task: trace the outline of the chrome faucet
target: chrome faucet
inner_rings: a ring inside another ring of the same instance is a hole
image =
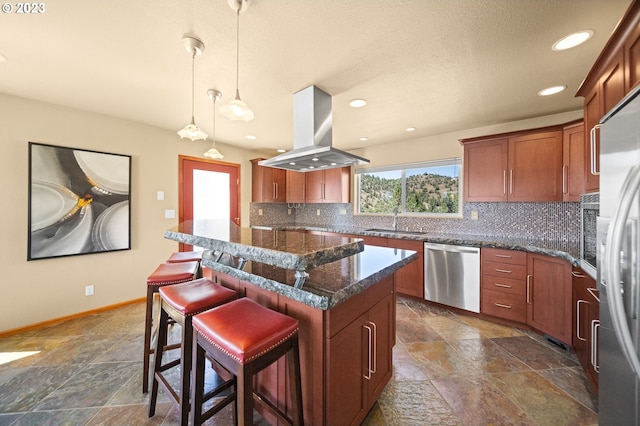
[[[393,218],[393,230],[396,231],[397,231],[398,227],[397,217],[399,212],[398,206],[395,206],[393,210],[394,215]]]

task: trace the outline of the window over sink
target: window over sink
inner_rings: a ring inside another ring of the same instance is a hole
[[[415,215],[460,216],[462,211],[461,198],[459,194],[461,158],[453,158],[433,161],[368,168],[360,168],[355,171],[356,178],[357,214],[393,214],[397,213]]]

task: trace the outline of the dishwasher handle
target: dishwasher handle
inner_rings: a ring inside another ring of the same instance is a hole
[[[479,253],[480,248],[451,245],[440,244],[430,243],[425,243],[424,246],[425,250],[433,250],[449,252],[462,253],[472,253],[476,254]]]

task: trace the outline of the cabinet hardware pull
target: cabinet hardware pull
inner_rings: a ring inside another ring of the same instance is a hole
[[[562,173],[562,182],[563,194],[567,194],[568,193],[567,176],[568,166],[563,166]]]
[[[372,337],[372,328],[367,325],[363,325],[364,328],[367,329],[368,337],[368,359],[367,372],[364,376],[365,379],[370,380],[372,376],[372,371],[371,367],[372,363],[372,355],[371,351]]]
[[[599,368],[598,353],[597,355],[598,349],[598,334],[599,336],[598,330],[600,326],[600,320],[593,320],[591,324],[592,331],[591,354],[591,363],[595,371],[599,373]]]
[[[597,159],[596,150],[596,134],[597,130],[601,128],[600,124],[596,124],[590,131],[590,171],[592,175],[599,175],[599,170],[597,170],[596,159]]]
[[[513,288],[511,287],[513,286],[504,284],[498,283],[494,283],[494,285],[499,287],[506,288]]]
[[[495,257],[502,258],[509,258],[509,259],[513,257],[510,255],[495,254]]]
[[[498,272],[505,273],[509,273],[509,274],[513,272],[511,270],[497,269],[496,267],[495,271]]]
[[[581,302],[586,304],[587,302],[583,300],[578,300],[576,304],[576,336],[579,340],[584,341],[588,340],[587,339],[580,336],[580,325],[581,321],[580,316],[580,306]]]
[[[571,270],[571,274],[575,277],[580,278],[585,278],[585,275],[577,273],[578,272],[572,271]]]
[[[598,291],[596,288],[587,288],[587,290],[594,298],[597,302],[600,302],[600,300],[598,296],[595,292]]]
[[[503,195],[506,195],[507,193],[506,185],[507,187],[506,178],[506,170],[507,169],[503,170]]]
[[[494,302],[494,304],[498,307],[509,309],[513,308],[509,305],[506,305]]]
[[[375,374],[377,371],[377,327],[375,323],[373,322],[369,322],[373,327],[373,346],[372,350],[373,356],[373,367],[372,374]]]
[[[513,193],[513,169],[511,169],[510,172],[510,179],[509,188],[510,186],[509,194],[512,195]]]
[[[526,302],[527,304],[531,304],[530,291],[530,285],[531,277],[533,277],[529,274],[526,279]]]

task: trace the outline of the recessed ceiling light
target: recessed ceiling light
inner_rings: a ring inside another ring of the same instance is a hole
[[[409,127],[405,129],[408,132],[412,132],[416,130],[416,128],[414,127]]]
[[[7,62],[7,58],[1,54],[0,55],[0,63],[5,63]]]
[[[555,86],[543,89],[538,92],[539,97],[540,96],[547,96],[551,95],[556,94],[565,90],[567,87],[566,85],[562,85],[560,86]]]
[[[283,153],[287,151],[284,149],[277,149],[278,154],[279,153]]]
[[[245,138],[249,140],[255,140],[256,138],[256,136],[254,135],[246,135]]]
[[[363,99],[354,99],[349,102],[349,106],[353,107],[354,108],[359,108],[363,107],[367,105],[367,101]]]
[[[296,165],[296,163],[294,162],[290,162],[289,165]]]
[[[312,158],[312,161],[317,161],[320,159],[316,158]]]
[[[366,137],[362,137],[358,140],[362,141],[366,141],[369,139]]]
[[[560,51],[569,49],[577,46],[585,42],[593,36],[594,32],[591,30],[583,30],[568,35],[555,42],[552,47],[552,50],[556,51]]]

